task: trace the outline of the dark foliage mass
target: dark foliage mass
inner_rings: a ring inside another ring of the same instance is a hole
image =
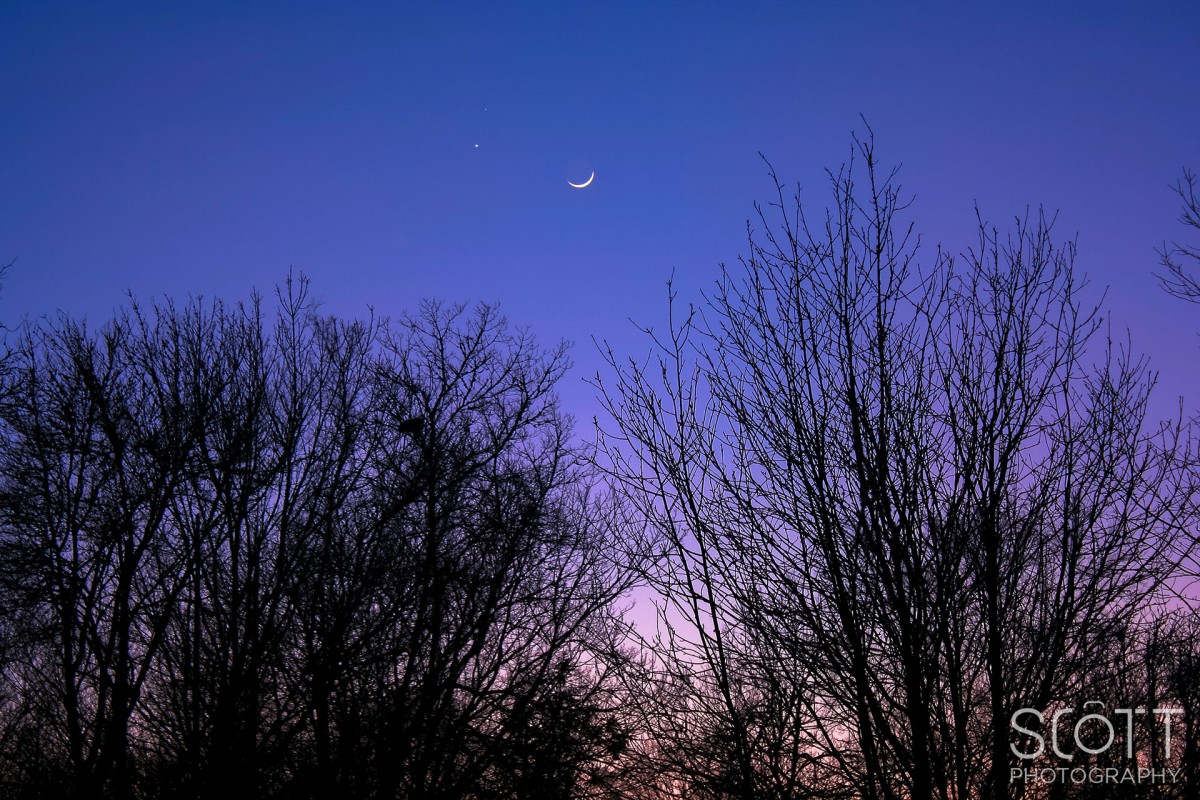
[[[319,313],[303,280],[288,281],[273,302],[136,305],[96,329],[66,317],[9,330],[0,373],[0,796],[16,798],[697,798],[701,800],[999,800],[1003,798],[1192,798],[1200,781],[1200,624],[1194,595],[1200,461],[1190,422],[1150,420],[1154,374],[1112,333],[1076,267],[1074,246],[1056,244],[1047,218],[1026,214],[1005,233],[980,221],[977,244],[961,255],[921,253],[898,185],[866,138],[831,180],[831,205],[816,217],[781,187],[749,228],[749,253],[695,306],[671,297],[671,324],[648,334],[650,356],[629,360],[613,354],[595,384],[609,413],[594,446],[578,445],[554,392],[568,365],[564,347],[545,349],[491,309],[424,304],[412,317],[342,321]],[[1171,770],[1169,784],[1013,780],[1066,764],[1089,774]],[[1196,248],[1179,242],[1161,250],[1168,292],[1196,301]],[[1098,708],[1127,723],[1113,747],[1083,715]],[[621,609],[637,585],[658,618],[631,625]],[[1183,223],[1198,227],[1193,177],[1185,172]]]

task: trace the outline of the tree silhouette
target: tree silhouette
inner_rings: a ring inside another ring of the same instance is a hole
[[[95,334],[71,319],[27,325],[11,353],[0,396],[0,588],[6,606],[0,617],[0,775],[10,796],[209,798],[249,792],[272,797],[402,797],[491,796],[519,754],[564,793],[604,781],[625,736],[611,674],[627,658],[617,646],[626,628],[613,607],[633,574],[607,552],[622,533],[619,513],[598,494],[553,391],[567,364],[563,346],[547,350],[485,305],[469,310],[430,303],[398,320],[341,321],[317,314],[303,278],[280,289],[273,321],[259,298],[231,309],[219,303],[134,305]]]
[[[677,702],[674,719],[688,718],[699,705],[713,715],[720,744],[710,752],[731,771],[721,797],[778,797],[782,777],[803,764],[811,773],[788,795],[871,798],[1009,797],[1010,714],[1073,695],[1112,629],[1140,612],[1170,574],[1192,515],[1194,457],[1181,423],[1157,428],[1146,421],[1146,401],[1154,379],[1125,348],[1095,343],[1102,326],[1098,308],[1083,304],[1072,246],[1054,246],[1048,220],[1019,218],[1007,237],[980,221],[978,245],[956,259],[940,251],[922,268],[894,172],[880,170],[871,138],[855,141],[850,164],[830,176],[833,205],[815,218],[775,180],[776,197],[749,231],[749,256],[723,276],[701,306],[683,308],[672,291],[670,328],[650,334],[654,353],[646,362],[609,357],[610,373],[597,379],[613,422],[600,441],[611,474],[656,533],[657,559],[647,578],[661,593],[665,672],[690,676],[691,700]],[[761,707],[789,708],[795,722],[763,735]]]
[[[1191,302],[1200,302],[1200,282],[1194,270],[1200,261],[1200,247],[1176,241],[1159,250],[1160,264],[1166,269],[1166,274],[1158,275],[1163,288],[1172,295]],[[1192,171],[1185,168],[1181,179],[1172,187],[1180,199],[1182,207],[1179,220],[1184,226],[1193,229],[1200,229],[1200,198],[1197,194],[1197,175]]]
[[[9,330],[0,369],[0,794],[17,798],[214,798],[247,792],[274,798],[638,798],[906,800],[1192,796],[1200,767],[1200,657],[1189,581],[1195,577],[1198,453],[1184,421],[1153,423],[1147,411],[1155,375],[1108,329],[1075,266],[1075,246],[1054,243],[1050,218],[1025,213],[1005,233],[979,219],[977,242],[960,255],[921,253],[895,173],[881,169],[872,138],[854,140],[849,163],[829,175],[832,203],[816,215],[773,178],[775,195],[748,228],[749,253],[694,307],[669,288],[670,325],[649,335],[649,358],[610,360],[596,382],[609,417],[595,447],[578,444],[554,391],[568,367],[565,345],[546,348],[491,308],[424,303],[410,316],[342,320],[320,314],[304,279],[289,279],[270,301],[131,304],[98,330],[65,316]],[[1154,789],[1012,783],[1010,769],[1059,765],[1048,751],[1025,760],[1037,733],[1010,724],[1017,709],[1071,713],[1096,700],[1111,708],[1181,707],[1170,754],[1151,713],[1131,723],[1131,755],[1065,744],[1075,764],[1117,769],[1130,763],[1181,770],[1179,783]],[[1178,243],[1162,251],[1167,291],[1195,301],[1194,249]],[[639,581],[655,590],[657,630],[633,629],[618,604]],[[1192,174],[1178,184],[1186,226],[1199,227]]]

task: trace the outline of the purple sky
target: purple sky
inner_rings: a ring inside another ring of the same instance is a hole
[[[245,4],[5,3],[0,6],[0,263],[16,259],[0,298],[0,321],[63,310],[103,320],[131,289],[140,299],[189,293],[243,300],[252,287],[269,290],[293,267],[308,273],[327,310],[344,315],[411,310],[421,298],[498,301],[511,321],[531,325],[543,341],[571,338],[577,367],[562,391],[567,409],[586,419],[596,410],[582,378],[600,364],[591,337],[610,338],[623,352],[645,351],[627,319],[662,324],[666,281],[673,269],[686,301],[744,251],[745,220],[770,190],[759,150],[820,209],[827,200],[822,170],[844,160],[861,112],[871,121],[883,161],[899,163],[928,261],[939,241],[957,250],[974,237],[974,204],[1001,226],[1029,205],[1059,210],[1058,239],[1079,237],[1079,265],[1107,295],[1116,334],[1127,328],[1162,373],[1160,402],[1186,392],[1188,409],[1199,407],[1200,310],[1166,298],[1153,279],[1156,245],[1184,234],[1169,187],[1185,164],[1200,170],[1199,3],[1173,2],[1065,4],[718,3],[264,4]],[[595,182],[583,191],[567,186],[595,170]]]

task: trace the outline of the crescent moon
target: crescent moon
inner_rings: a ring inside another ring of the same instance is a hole
[[[569,185],[574,188],[585,188],[590,185],[593,181],[595,176],[595,172],[593,171],[589,178],[585,182],[578,184],[568,181]]]

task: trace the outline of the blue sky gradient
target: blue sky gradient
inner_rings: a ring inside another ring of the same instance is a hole
[[[1162,373],[1161,402],[1186,393],[1189,410],[1200,405],[1196,370],[1200,310],[1168,298],[1155,284],[1156,246],[1184,234],[1170,189],[1185,164],[1200,169],[1199,3],[1003,3],[529,3],[329,4],[307,3],[104,4],[4,3],[0,22],[0,263],[15,259],[0,296],[0,321],[63,311],[101,321],[132,292],[141,299],[196,294],[244,300],[252,288],[269,291],[291,268],[308,273],[328,312],[397,314],[426,298],[497,301],[512,322],[530,325],[542,340],[571,339],[577,366],[562,392],[567,409],[586,419],[596,410],[583,378],[601,365],[591,337],[610,339],[622,353],[646,351],[628,319],[661,326],[666,318],[665,282],[674,270],[683,300],[692,300],[745,250],[745,221],[772,190],[759,152],[818,210],[828,202],[823,170],[843,161],[865,114],[885,163],[899,163],[927,263],[939,242],[955,252],[974,240],[975,206],[1001,227],[1028,207],[1058,211],[1058,239],[1079,239],[1078,267],[1090,276],[1097,297],[1106,286],[1114,337],[1128,330]],[[596,181],[584,191],[568,187],[595,170]]]

